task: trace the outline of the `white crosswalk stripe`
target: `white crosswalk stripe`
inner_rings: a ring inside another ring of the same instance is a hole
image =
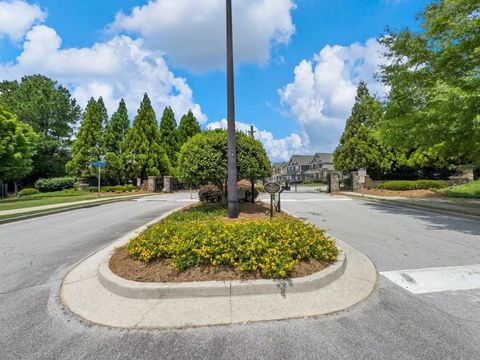
[[[417,294],[450,291],[480,289],[480,264],[476,265],[472,265],[448,267],[431,268],[395,271],[380,272],[380,274],[399,286],[407,290],[412,293]]]

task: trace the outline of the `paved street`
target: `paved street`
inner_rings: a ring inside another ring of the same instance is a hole
[[[0,359],[7,359],[300,359],[479,359],[480,350],[480,282],[477,289],[414,294],[382,276],[374,293],[368,300],[344,312],[316,319],[306,319],[171,331],[131,331],[105,328],[83,322],[63,308],[57,297],[61,280],[76,263],[120,236],[171,209],[182,206],[189,194],[176,194],[139,201],[128,201],[54,215],[0,226]],[[328,229],[331,234],[359,249],[371,258],[380,272],[471,265],[480,264],[480,221],[401,208],[342,197],[308,193],[284,194],[284,209]],[[430,281],[444,281],[439,277],[433,276]]]

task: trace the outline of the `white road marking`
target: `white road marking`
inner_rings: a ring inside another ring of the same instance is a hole
[[[472,265],[449,267],[430,268],[394,271],[380,272],[380,274],[401,287],[415,294],[449,291],[480,289],[480,264],[476,265]]]

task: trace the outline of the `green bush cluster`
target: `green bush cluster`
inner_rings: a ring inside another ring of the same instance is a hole
[[[218,187],[214,185],[205,185],[200,188],[198,193],[199,199],[201,202],[206,203],[216,203],[221,202],[222,198],[222,193]]]
[[[75,185],[76,179],[73,177],[62,177],[58,178],[54,178],[42,179],[37,180],[35,184],[35,188],[42,192],[51,192],[60,191],[66,189],[72,189]]]
[[[447,185],[446,181],[440,180],[416,180],[412,181],[402,180],[398,180],[394,181],[390,181],[386,182],[379,186],[379,189],[384,190],[400,191],[415,190],[432,190],[445,188]]]
[[[26,197],[41,193],[37,189],[33,188],[24,188],[26,189],[22,189],[18,194],[18,197]]]
[[[225,219],[226,211],[224,207],[218,204],[204,204],[187,211],[178,212],[150,227],[128,243],[127,249],[130,254],[142,261],[147,262],[158,259],[164,259],[178,270],[184,270],[195,265],[207,265],[233,267],[241,271],[252,272],[259,271],[265,278],[286,278],[300,261],[312,258],[331,262],[336,259],[338,252],[334,241],[326,236],[324,230],[291,217],[277,217],[272,220],[265,219],[229,221]]]
[[[112,192],[118,193],[129,192],[133,192],[138,191],[138,188],[134,185],[129,184],[129,185],[106,186],[102,186],[100,189],[101,192]],[[88,192],[96,192],[98,191],[98,187],[92,186],[88,187]]]

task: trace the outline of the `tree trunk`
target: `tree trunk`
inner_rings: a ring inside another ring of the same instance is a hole
[[[256,180],[252,179],[251,181],[251,185],[252,199],[252,204],[255,204],[255,185],[254,181]]]
[[[17,181],[15,180],[13,180],[14,186],[14,194],[16,198],[18,195],[18,190]]]

